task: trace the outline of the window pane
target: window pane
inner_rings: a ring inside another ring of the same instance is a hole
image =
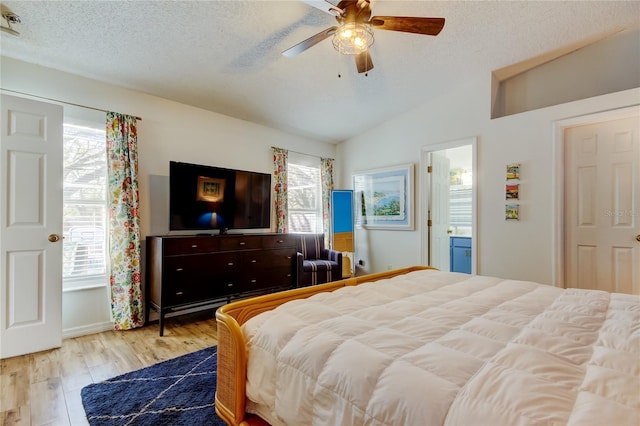
[[[297,211],[291,212],[290,210],[289,215],[289,219],[290,227],[291,232],[301,232],[314,233],[317,228],[317,216],[316,212],[307,212]]]
[[[106,189],[106,143],[104,131],[77,126],[64,125],[64,200],[94,200],[105,201]]]
[[[107,171],[105,131],[101,130],[65,124],[64,129],[63,216],[63,278],[89,277],[106,274],[106,177]]]
[[[74,203],[64,205],[64,243],[63,247],[64,275],[68,277],[74,277],[106,273],[105,256],[105,205],[91,205]]]
[[[317,167],[312,167],[300,164],[290,161],[288,165],[288,200],[289,220],[288,227],[291,232],[305,232],[309,233],[322,232],[322,217],[320,172],[319,163]]]
[[[472,227],[472,187],[469,185],[452,185],[450,192],[450,225],[457,227]]]
[[[306,209],[315,210],[317,206],[317,196],[315,187],[310,187],[306,188],[299,188],[289,189],[289,209]]]

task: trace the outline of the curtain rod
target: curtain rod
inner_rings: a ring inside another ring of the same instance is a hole
[[[106,112],[104,113],[111,112],[100,108],[98,108],[84,105],[56,99],[40,96],[18,91],[2,88],[0,86],[0,90],[13,93],[27,96],[49,101],[80,107],[97,111]],[[142,117],[135,116],[136,120],[142,121]]]
[[[326,158],[318,155],[316,155],[310,154],[284,148],[274,147],[276,146],[271,146],[271,148],[280,149],[285,149],[286,151],[294,153],[308,156],[322,158]],[[335,159],[333,158],[328,158],[330,159],[335,161]]]

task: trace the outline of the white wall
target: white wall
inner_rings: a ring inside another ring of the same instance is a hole
[[[419,166],[421,148],[427,145],[478,136],[478,170],[473,174],[478,183],[478,273],[482,274],[552,283],[553,224],[562,218],[553,217],[553,184],[552,180],[553,140],[552,122],[561,119],[640,104],[640,89],[633,89],[492,120],[490,119],[491,75],[481,75],[458,86],[456,90],[438,98],[431,99],[423,105],[341,144],[338,148],[341,165],[342,187],[351,188],[351,175],[356,171],[412,162]],[[366,262],[362,272],[376,272],[389,268],[421,264],[420,246],[421,238],[426,238],[426,228],[418,216],[416,231],[356,230],[356,263],[360,258]],[[521,219],[517,221],[504,221],[505,189],[505,169],[507,163],[521,163],[520,198]],[[420,187],[421,180],[419,170],[416,176],[415,214],[419,213],[420,198],[426,189]]]
[[[139,161],[142,230],[143,238],[153,233],[162,233],[166,206],[161,194],[171,160],[208,164],[267,172],[271,171],[270,146],[274,145],[314,155],[336,158],[336,188],[352,188],[351,175],[356,171],[412,162],[419,166],[421,148],[426,145],[478,136],[478,273],[550,283],[552,279],[551,263],[553,223],[552,194],[552,123],[556,120],[627,106],[640,104],[640,88],[491,120],[490,115],[491,75],[484,75],[461,83],[456,90],[428,101],[423,105],[339,145],[335,146],[280,132],[266,127],[125,89],[2,57],[0,87],[79,104],[141,116],[139,128]],[[366,270],[373,272],[395,267],[420,264],[420,242],[426,232],[417,215],[415,231],[357,231],[358,258],[365,260]],[[65,336],[82,334],[82,330],[94,331],[109,316],[103,293],[98,291],[64,293],[64,324]],[[521,196],[521,221],[504,222],[504,179],[506,163],[522,163]],[[416,175],[415,215],[422,191],[420,175]],[[96,315],[86,324],[81,323],[86,316],[72,306],[80,306]],[[151,197],[152,186],[159,191]]]
[[[126,89],[1,56],[0,87],[41,97],[139,116],[142,120],[138,127],[141,231],[143,240],[147,235],[166,233],[168,229],[168,214],[166,200],[162,193],[167,186],[170,160],[272,173],[271,145],[322,157],[336,157],[336,146],[281,132],[267,127]],[[63,326],[65,337],[83,334],[83,330],[96,331],[95,327],[104,327],[104,321],[109,321],[108,302],[101,290],[84,290],[77,292],[65,292],[63,296],[64,313]],[[90,320],[88,312],[92,313]]]

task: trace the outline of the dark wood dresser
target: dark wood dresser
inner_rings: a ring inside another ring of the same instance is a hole
[[[166,313],[184,311],[217,303],[222,303],[237,299],[292,288],[295,284],[295,273],[296,245],[293,236],[285,234],[232,234],[209,236],[148,236],[146,240],[147,248],[146,307],[147,321],[151,308],[159,312],[160,333],[162,337]]]

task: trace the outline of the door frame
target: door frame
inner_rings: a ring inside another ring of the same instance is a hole
[[[420,243],[421,261],[423,265],[428,265],[429,245],[428,243],[429,231],[427,224],[428,218],[428,203],[430,196],[430,177],[427,171],[429,153],[469,145],[471,145],[472,151],[473,183],[472,181],[472,253],[471,260],[472,274],[478,274],[478,256],[477,243],[478,239],[477,212],[478,183],[477,150],[478,137],[474,136],[466,138],[454,140],[436,144],[426,145],[421,148],[419,178],[421,183],[418,186],[420,193],[420,225],[418,229],[420,233]]]
[[[586,114],[580,116],[556,120],[552,122],[552,205],[553,217],[557,219],[553,221],[552,244],[552,285],[557,287],[564,288],[565,265],[564,252],[565,239],[564,234],[565,230],[564,221],[565,210],[564,206],[565,164],[565,145],[564,132],[567,128],[632,117],[640,115],[640,105]]]

